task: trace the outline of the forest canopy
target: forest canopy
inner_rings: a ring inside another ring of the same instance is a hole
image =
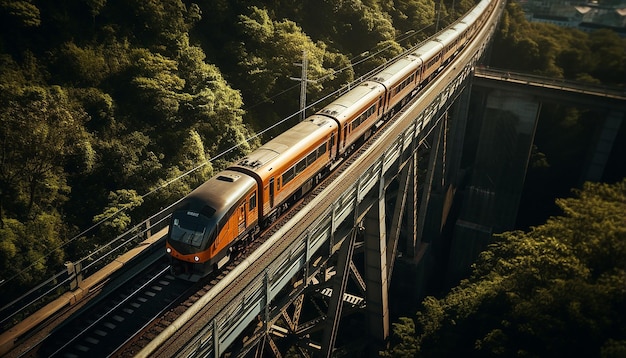
[[[405,317],[393,327],[395,345],[383,354],[387,357],[496,356],[555,356],[622,357],[626,354],[626,241],[626,179],[614,184],[586,183],[581,190],[574,190],[574,196],[556,200],[563,213],[526,232],[516,231],[496,235],[495,240],[472,267],[472,274],[442,298],[428,297],[422,303],[423,307],[414,318]]]
[[[609,29],[599,29],[590,33],[573,28],[566,28],[551,24],[528,22],[520,5],[514,1],[509,1],[500,23],[499,30],[493,45],[493,51],[491,62],[491,66],[550,77],[588,82],[622,86],[626,85],[626,38]]]

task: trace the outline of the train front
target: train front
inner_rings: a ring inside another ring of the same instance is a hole
[[[245,231],[247,226],[253,223],[246,219],[245,200],[248,192],[254,192],[256,183],[252,178],[246,177],[242,174],[228,171],[221,173],[198,187],[180,202],[177,209],[172,214],[166,244],[166,251],[170,259],[172,273],[179,278],[191,281],[197,281],[229,261],[231,248]]]
[[[166,247],[167,252],[171,258],[171,267],[173,274],[191,281],[196,281],[211,272],[215,263],[213,259],[213,254],[210,249],[217,235],[217,221],[211,214],[206,212],[202,213],[191,209],[184,209],[173,212]]]

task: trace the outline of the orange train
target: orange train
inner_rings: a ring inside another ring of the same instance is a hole
[[[204,183],[182,199],[173,213],[166,242],[166,251],[170,258],[173,273],[181,278],[196,281],[227,263],[236,244],[255,235],[274,221],[291,205],[317,184],[337,161],[346,155],[361,141],[368,138],[378,126],[404,106],[450,62],[473,38],[496,6],[497,0],[482,0],[464,17],[415,50],[407,54],[369,79],[340,97],[316,113],[273,139]]]

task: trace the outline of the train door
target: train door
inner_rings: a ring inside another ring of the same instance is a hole
[[[246,205],[245,201],[244,201],[239,208],[238,221],[238,234],[240,234],[245,231],[246,225]]]
[[[269,192],[270,208],[274,207],[274,200],[275,192],[274,183],[275,179],[272,177],[269,182]]]

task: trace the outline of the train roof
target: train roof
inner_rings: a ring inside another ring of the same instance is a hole
[[[334,118],[343,123],[346,118],[351,118],[355,111],[368,109],[364,106],[370,102],[375,100],[384,93],[384,87],[379,83],[371,81],[366,81],[338,98],[324,108],[317,112],[318,115],[329,116]],[[364,105],[356,105],[360,103]]]
[[[455,30],[460,34],[468,28],[469,26],[466,22],[461,20],[462,21],[458,21],[450,28]]]
[[[417,69],[422,63],[419,57],[409,53],[408,55],[399,59],[376,75],[376,76],[371,78],[372,81],[380,82],[388,88],[394,84],[396,84],[402,79]]]
[[[230,168],[244,168],[259,173],[271,171],[274,166],[272,164],[278,157],[291,159],[291,155],[281,156],[290,152],[296,155],[302,155],[306,148],[310,146],[312,141],[317,141],[336,129],[337,125],[332,119],[324,116],[313,115],[284,132],[249,154]]]
[[[442,47],[441,43],[433,40],[430,40],[421,46],[413,52],[412,51],[412,55],[416,56],[421,58],[424,57],[428,59],[432,57],[431,56],[436,54]]]
[[[208,217],[217,216],[221,216],[240,200],[250,190],[256,185],[256,181],[251,177],[243,173],[227,170],[219,173],[198,187],[183,199],[179,205],[180,209],[201,213]]]
[[[489,2],[487,1],[481,1],[468,13],[463,17],[461,21],[466,21],[470,23],[473,23],[475,19],[479,17],[483,12],[487,6]]]
[[[441,32],[434,40],[440,42],[445,46],[450,44],[454,38],[455,40],[459,33],[456,29],[450,28]]]

